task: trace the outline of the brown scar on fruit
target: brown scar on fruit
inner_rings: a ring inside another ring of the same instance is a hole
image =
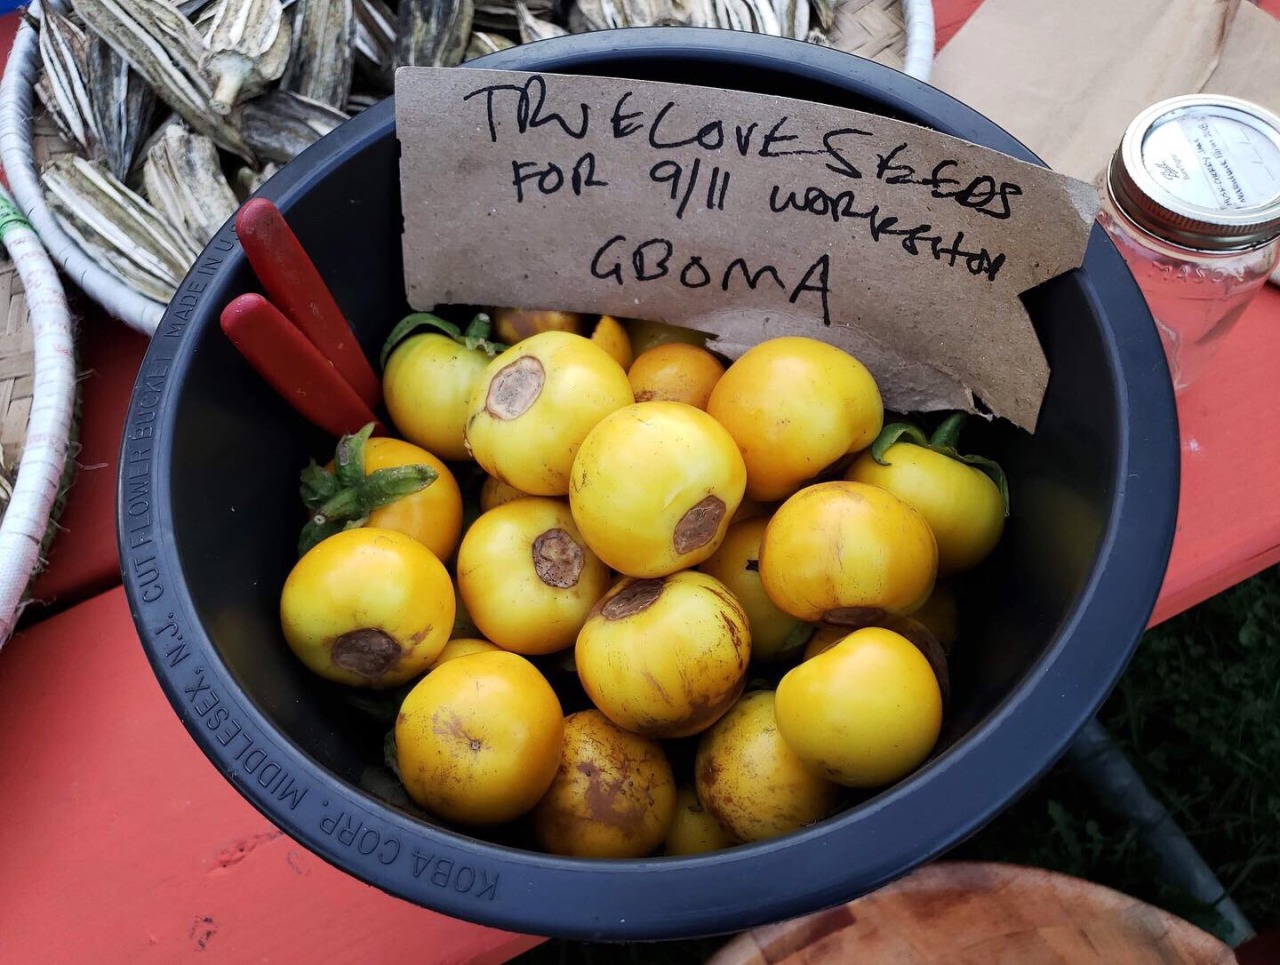
[[[662,592],[665,582],[662,578],[636,580],[604,603],[599,611],[606,620],[619,620],[645,610],[655,602]]]
[[[745,621],[746,617],[741,605],[737,598],[730,592],[724,589],[718,584],[707,585],[706,589],[713,594],[719,599],[731,610],[736,613]]]
[[[616,774],[610,775],[606,770],[586,761],[577,763],[577,769],[585,780],[583,797],[585,817],[598,823],[624,831],[638,830],[643,827],[645,815],[644,803],[638,799],[637,764],[625,755],[612,763],[616,764]]]
[[[697,777],[706,789],[712,789],[718,783],[722,773],[722,765],[718,760],[708,755],[696,761]]]
[[[577,583],[585,563],[585,557],[582,547],[563,529],[555,528],[543,532],[533,541],[532,548],[533,563],[535,571],[544,584],[558,588],[571,588]]]
[[[379,679],[398,662],[402,654],[402,648],[389,634],[377,628],[361,628],[341,635],[334,641],[331,651],[331,657],[334,664],[342,669],[370,679]]]
[[[442,707],[438,709],[431,715],[432,731],[435,735],[463,743],[468,745],[472,751],[480,751],[483,747],[483,741],[467,733],[461,717],[451,709]]]
[[[710,495],[701,500],[684,514],[674,528],[672,540],[676,553],[683,554],[691,552],[704,546],[714,538],[727,509],[726,504],[718,496]]]
[[[740,652],[743,648],[743,644],[742,633],[737,623],[727,613],[721,612],[719,616],[729,635],[736,650]]]
[[[642,669],[642,676],[657,693],[665,703],[671,704],[672,700],[669,694],[662,684],[650,670]]]
[[[505,421],[517,418],[529,409],[538,398],[545,382],[545,370],[540,360],[532,356],[523,356],[506,366],[496,374],[490,384],[486,400],[486,409],[494,418]]]
[[[826,623],[838,626],[864,627],[876,624],[887,616],[886,611],[880,608],[870,607],[838,607],[827,610],[823,614],[821,620]]]

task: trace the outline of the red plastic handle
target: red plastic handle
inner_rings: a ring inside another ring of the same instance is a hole
[[[245,294],[232,300],[221,313],[221,328],[243,357],[297,412],[314,424],[337,436],[355,432],[370,422],[375,423],[375,434],[385,434],[374,413],[315,346],[272,304],[258,294]]]
[[[380,402],[380,383],[348,323],[312,261],[276,206],[267,199],[253,198],[243,205],[236,216],[236,231],[242,246],[270,301],[293,322],[340,374],[370,409],[375,408]]]

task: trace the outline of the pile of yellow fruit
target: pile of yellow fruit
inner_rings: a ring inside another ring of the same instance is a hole
[[[411,316],[394,331],[383,356],[385,406],[401,439],[362,432],[342,439],[332,464],[303,471],[303,497],[312,515],[281,597],[281,624],[289,646],[311,671],[343,685],[404,692],[394,727],[394,766],[411,799],[439,819],[478,829],[527,818],[540,846],[551,853],[608,858],[694,853],[784,834],[821,820],[838,807],[840,788],[876,789],[901,779],[928,758],[940,735],[947,684],[946,655],[956,635],[955,598],[943,578],[979,564],[999,541],[1007,509],[1003,478],[992,462],[955,451],[961,417],[947,418],[930,438],[908,423],[887,426],[877,383],[857,358],[817,338],[783,337],[761,342],[727,366],[693,332],[650,323],[501,309],[495,314],[503,344],[490,342],[486,315],[463,331],[428,314]],[[565,716],[561,699],[589,707]]]

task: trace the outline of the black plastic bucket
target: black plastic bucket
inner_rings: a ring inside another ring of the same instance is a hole
[[[805,913],[867,892],[948,848],[990,819],[1057,758],[1117,681],[1150,614],[1164,571],[1174,527],[1179,465],[1174,401],[1160,344],[1140,293],[1104,234],[1095,228],[1083,269],[1046,284],[1026,299],[1053,371],[1036,435],[996,426],[975,430],[977,443],[1000,456],[1011,477],[1014,512],[1000,549],[963,591],[964,633],[954,663],[953,700],[940,754],[910,778],[830,820],[784,838],[698,857],[603,862],[565,859],[487,842],[426,823],[358,789],[363,772],[380,761],[381,735],[292,657],[278,629],[278,599],[298,535],[297,472],[331,443],[288,410],[235,353],[218,330],[220,308],[256,284],[229,224],[208,247],[172,302],[143,363],[126,426],[119,495],[119,533],[125,585],[145,650],[176,711],[215,766],[273,823],[338,867],[395,895],[461,918],[538,934],[639,939],[725,932]],[[945,95],[890,69],[821,47],[739,33],[665,28],[603,32],[552,40],[486,57],[483,66],[715,84],[870,110],[930,126],[1027,160],[1036,158],[997,126]],[[373,356],[390,325],[404,313],[397,152],[390,101],[354,118],[285,168],[263,191],[281,206]]]

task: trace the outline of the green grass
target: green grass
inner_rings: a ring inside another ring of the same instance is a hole
[[[1156,795],[1171,812],[1256,928],[1280,926],[1280,570],[1277,566],[1147,633],[1134,659],[1100,716]],[[1214,932],[1220,925],[1215,913],[1169,883],[1132,828],[1111,814],[1076,774],[1070,762],[1063,762],[987,828],[951,853],[951,857],[1014,862],[1056,870],[1098,882],[1164,908]],[[518,959],[521,965],[690,962],[702,960],[722,942],[713,940],[618,947],[552,941]]]
[[[1147,633],[1131,665],[1100,716],[1160,801],[1168,808],[1255,927],[1280,925],[1280,568],[1274,568]],[[1168,909],[1215,931],[1217,917],[1165,882],[1131,828],[1114,818],[1080,781],[1069,763],[1060,764],[1031,792],[955,855],[1014,861],[1062,871],[1102,883]]]

